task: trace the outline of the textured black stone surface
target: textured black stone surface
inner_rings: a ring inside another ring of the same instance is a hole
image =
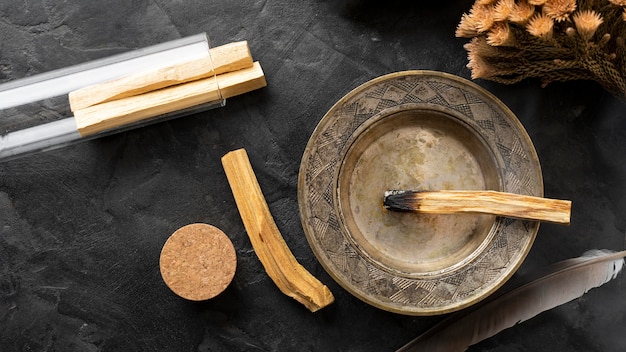
[[[269,87],[228,100],[226,107],[0,164],[0,351],[394,351],[444,317],[411,317],[388,313],[362,303],[338,286],[320,266],[307,244],[299,218],[296,192],[299,163],[308,139],[320,118],[339,98],[358,85],[383,74],[410,69],[430,69],[468,77],[464,40],[453,37],[457,22],[473,1],[406,2],[391,1],[202,1],[198,0],[20,1],[1,0],[0,5],[0,80],[4,82],[198,33],[208,32],[213,46],[248,39],[253,55],[264,68]],[[506,103],[526,127],[542,162],[546,196],[573,200],[572,226],[542,225],[533,248],[516,277],[556,261],[577,256],[591,248],[623,249],[626,224],[626,110],[624,105],[591,82],[555,84],[542,89],[535,81],[512,86],[476,81]],[[227,151],[245,147],[279,228],[297,259],[332,290],[337,302],[315,315],[279,292],[257,259],[244,229],[219,160]],[[471,351],[622,351],[626,349],[624,275],[579,298],[472,347]],[[158,266],[159,251],[169,235],[180,226],[200,221],[219,227],[230,236],[237,250],[238,268],[233,283],[221,296],[203,303],[190,303],[174,295],[162,282]]]

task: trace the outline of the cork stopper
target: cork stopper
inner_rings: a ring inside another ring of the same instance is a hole
[[[173,233],[163,246],[160,257],[160,269],[163,279],[168,287],[176,294],[186,299],[194,301],[200,301],[212,298],[224,291],[233,279],[236,269],[236,254],[233,244],[223,231],[213,226],[206,224],[190,224],[179,229]]]

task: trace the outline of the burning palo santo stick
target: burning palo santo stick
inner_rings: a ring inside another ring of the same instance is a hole
[[[397,211],[413,211],[432,214],[469,213],[484,213],[508,217],[549,222],[566,225],[570,225],[571,201],[550,199],[495,191],[465,191],[461,190],[441,191],[405,191],[393,190],[385,192],[383,204],[385,209]]]
[[[115,100],[137,95],[167,87],[242,69],[252,67],[253,59],[247,41],[240,41],[209,49],[209,55],[193,60],[134,74],[98,84],[86,87],[70,92],[68,96],[71,111],[81,110],[91,106]]]

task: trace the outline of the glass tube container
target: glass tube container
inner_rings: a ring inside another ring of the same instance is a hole
[[[220,93],[215,76],[206,80],[217,88],[217,97],[210,101],[179,110],[145,118],[140,121],[120,125],[84,137],[78,130],[76,120],[71,111],[68,95],[72,91],[151,69],[156,69],[209,56],[210,43],[208,36],[203,33],[192,36],[69,67],[48,72],[13,81],[0,85],[0,163],[17,157],[67,146],[76,142],[84,141],[209,109],[224,106],[225,102]]]

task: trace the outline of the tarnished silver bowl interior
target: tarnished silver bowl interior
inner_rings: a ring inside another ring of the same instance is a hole
[[[404,275],[415,276],[432,275],[456,268],[471,260],[488,238],[494,224],[495,216],[474,214],[420,214],[412,212],[398,212],[383,210],[382,203],[384,192],[391,189],[412,190],[482,190],[486,189],[501,190],[501,180],[492,154],[482,138],[469,126],[444,112],[420,109],[410,109],[382,115],[367,122],[355,133],[356,137],[346,150],[338,175],[337,202],[338,211],[351,241],[361,252],[386,270],[394,270]]]

